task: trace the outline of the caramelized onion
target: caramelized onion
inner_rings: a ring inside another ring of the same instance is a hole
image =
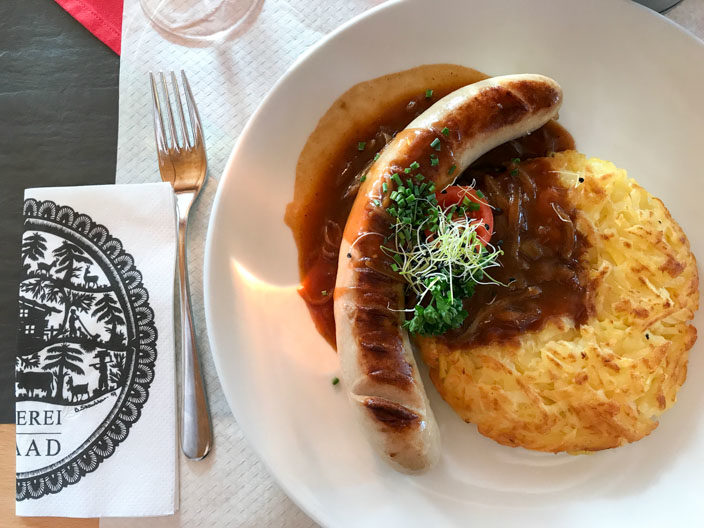
[[[511,181],[508,187],[508,203],[507,207],[508,215],[508,232],[510,235],[510,253],[513,260],[517,262],[519,258],[520,238],[521,234],[522,194],[519,187]]]
[[[338,223],[328,219],[323,229],[323,243],[321,247],[321,252],[324,257],[335,261],[338,257],[340,244],[342,240],[342,230]]]
[[[533,261],[537,260],[543,256],[544,252],[544,248],[539,242],[534,239],[530,239],[522,242],[520,248],[520,252],[528,258]]]
[[[485,184],[485,193],[488,194],[489,202],[494,208],[498,208],[504,210],[508,209],[508,203],[505,195],[502,191],[496,182],[491,178],[487,178]]]
[[[537,186],[535,182],[523,169],[519,169],[519,179],[523,188],[529,199],[535,200],[537,196]]]
[[[576,231],[573,222],[569,216],[559,204],[553,202],[551,205],[557,215],[563,223],[563,244],[561,248],[561,255],[565,258],[570,258],[574,250],[576,242]]]

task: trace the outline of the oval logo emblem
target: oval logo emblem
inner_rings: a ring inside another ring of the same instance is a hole
[[[117,449],[127,437],[131,426],[139,420],[142,408],[148,399],[157,355],[157,333],[147,291],[133,259],[121,242],[88,216],[52,202],[27,199],[24,204],[24,233],[22,241],[22,273],[20,286],[18,350],[16,364],[16,452],[17,458],[16,497],[19,501],[58,492],[94,470]]]

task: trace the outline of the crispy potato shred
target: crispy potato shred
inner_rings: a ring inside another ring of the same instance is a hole
[[[437,338],[418,338],[418,343],[436,388],[465,421],[477,424],[479,432],[502,444],[550,452],[581,452],[611,448],[642,439],[658,426],[658,417],[676,402],[677,391],[686,379],[688,352],[696,340],[696,329],[690,324],[698,307],[698,272],[687,238],[664,205],[611,163],[570,151],[557,154],[550,160],[578,213],[573,226],[590,242],[583,257],[589,279],[589,316],[587,322],[578,327],[567,317],[549,320],[540,330],[524,333],[509,343],[495,343],[458,347]]]

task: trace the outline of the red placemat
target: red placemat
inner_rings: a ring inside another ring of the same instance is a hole
[[[122,22],[123,0],[54,0],[94,35],[119,55],[121,48],[121,34]]]

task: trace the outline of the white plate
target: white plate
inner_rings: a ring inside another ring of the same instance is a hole
[[[665,202],[689,235],[695,254],[703,256],[704,236],[704,45],[675,25],[637,5],[617,0],[484,0],[413,0],[386,4],[343,26],[303,56],[271,91],[240,136],[221,181],[209,229],[206,252],[205,295],[208,328],[215,361],[228,402],[248,438],[285,490],[307,513],[324,525],[357,527],[516,526],[676,525],[704,518],[704,473],[704,365],[701,342],[692,349],[689,376],[677,403],[650,437],[627,447],[586,456],[552,455],[499,446],[459,419],[426,380],[444,440],[441,464],[423,476],[401,476],[375,458],[356,426],[341,387],[333,388],[330,381],[338,372],[337,356],[316,333],[303,302],[295,292],[298,280],[296,247],[282,219],[285,206],[292,196],[296,159],[318,119],[340,94],[357,82],[427,63],[459,63],[493,74],[533,72],[550,75],[561,83],[566,94],[560,121],[575,135],[580,151],[616,162]]]

